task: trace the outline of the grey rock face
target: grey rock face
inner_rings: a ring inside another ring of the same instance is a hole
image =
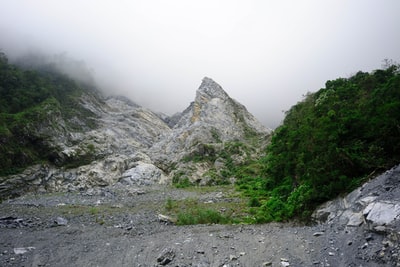
[[[45,123],[37,131],[48,136],[48,141],[57,151],[55,157],[58,164],[66,167],[62,168],[46,164],[29,167],[23,173],[0,178],[0,197],[13,197],[29,190],[62,191],[68,190],[72,191],[88,189],[94,186],[105,186],[118,182],[124,172],[138,165],[136,162],[150,163],[150,158],[140,151],[145,151],[157,141],[162,133],[170,132],[169,126],[154,113],[122,97],[111,97],[104,99],[95,94],[84,94],[79,98],[79,103],[94,116],[90,118],[96,122],[96,127],[82,127],[68,128],[67,123],[59,116],[55,118],[51,117],[52,123]],[[86,122],[75,117],[70,119],[74,120],[74,125],[85,125]],[[163,177],[157,173],[159,179]],[[147,176],[142,179],[150,178]]]
[[[171,165],[175,168],[174,172],[170,175],[170,179],[176,172],[185,172],[192,170],[188,176],[193,181],[199,181],[203,179],[205,174],[211,167],[215,166],[214,163],[196,163],[184,161],[183,159],[198,156],[203,157],[207,157],[219,150],[223,149],[225,142],[241,142],[246,143],[252,138],[262,139],[266,140],[271,131],[258,122],[253,115],[248,112],[245,107],[236,101],[229,97],[222,87],[211,79],[205,77],[196,93],[195,101],[189,105],[187,109],[181,113],[171,132],[166,132],[161,139],[150,148],[149,154],[156,165],[167,172],[171,172]]]
[[[22,173],[14,175],[10,175],[2,178],[2,182],[0,184],[0,197],[14,197],[19,195],[25,192],[27,186],[33,187],[37,187],[41,184],[43,180],[46,180],[48,176],[50,171],[48,166],[40,165],[34,165],[24,170]]]
[[[94,92],[83,94],[77,102],[90,114],[91,118],[80,118],[74,117],[65,122],[59,114],[53,114],[51,122],[45,123],[37,131],[48,137],[48,141],[54,149],[55,164],[63,168],[50,165],[40,165],[31,167],[21,174],[0,178],[0,196],[11,197],[22,193],[27,190],[52,191],[73,191],[105,186],[119,182],[128,185],[142,185],[169,182],[177,172],[184,172],[194,181],[209,181],[207,174],[211,169],[217,171],[226,167],[223,158],[214,159],[215,162],[201,162],[185,161],[184,158],[213,157],[222,151],[228,142],[247,143],[251,149],[237,151],[239,155],[232,155],[233,164],[240,164],[250,157],[255,157],[265,144],[270,131],[262,125],[248,112],[244,106],[229,97],[221,87],[211,79],[205,77],[196,93],[195,101],[185,110],[170,117],[162,114],[157,114],[132,102],[124,97],[114,97],[104,98]],[[86,126],[88,122],[94,123],[91,127]]]

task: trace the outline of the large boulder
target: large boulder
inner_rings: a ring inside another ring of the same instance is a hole
[[[350,226],[358,226],[364,224],[372,229],[377,226],[383,226],[400,230],[400,190],[399,186],[400,180],[400,165],[365,183],[362,187],[356,189],[352,192],[345,196],[337,198],[323,204],[314,211],[313,218],[319,222],[338,222]]]
[[[378,201],[370,203],[363,211],[363,214],[365,218],[367,223],[372,227],[381,226],[392,226],[399,222],[400,218],[400,200],[392,201]]]
[[[365,231],[374,233],[379,235],[383,235],[394,242],[400,241],[400,165],[399,165],[369,181],[346,196],[339,197],[322,205],[315,210],[312,216],[318,223],[326,223],[333,226],[340,227],[360,227]]]
[[[319,227],[325,227],[334,231],[335,234],[329,236],[329,242],[338,242],[342,244],[341,257],[345,263],[349,259],[361,259],[369,263],[364,266],[400,266],[400,260],[400,182],[400,165],[399,165],[369,181],[349,194],[344,196],[339,197],[320,206],[313,214],[313,218],[321,224]],[[342,264],[339,266],[351,266],[348,264]]]
[[[159,183],[163,183],[166,179],[164,173],[158,168],[152,164],[142,162],[138,162],[136,167],[127,170],[123,173],[120,179],[120,183],[127,185],[149,185]]]

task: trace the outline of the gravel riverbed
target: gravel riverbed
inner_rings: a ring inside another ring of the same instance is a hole
[[[292,223],[275,223],[259,225],[204,225],[178,226],[159,218],[168,199],[177,200],[191,198],[201,201],[233,201],[228,193],[217,190],[207,192],[156,186],[143,187],[110,187],[99,189],[92,189],[82,193],[72,193],[30,194],[0,203],[0,266],[227,266],[397,266],[395,262],[384,256],[396,253],[388,250],[395,246],[387,241],[383,235],[369,232],[361,227],[348,227],[340,224],[296,225]]]

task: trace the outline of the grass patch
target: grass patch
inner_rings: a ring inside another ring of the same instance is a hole
[[[165,203],[163,212],[176,220],[177,225],[209,224],[234,224],[244,222],[249,215],[249,212],[247,204],[247,198],[240,197],[237,192],[228,191],[229,196],[236,196],[232,198],[227,197],[226,195],[222,198],[211,201],[206,201],[195,198],[191,198],[180,200],[175,200],[168,198]],[[191,187],[184,190],[196,191],[200,196],[211,192],[219,192],[215,187]]]
[[[188,210],[188,211],[178,213],[177,218],[177,224],[180,225],[206,224],[222,224],[233,223],[232,218],[228,215],[229,216],[224,215],[217,211],[213,209],[209,209],[197,207],[196,208]]]

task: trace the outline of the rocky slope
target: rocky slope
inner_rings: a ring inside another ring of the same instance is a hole
[[[237,151],[233,159],[235,164],[241,164],[249,157],[256,157],[265,146],[271,131],[258,122],[254,116],[248,112],[244,106],[228,96],[221,86],[209,78],[205,77],[196,93],[195,101],[191,103],[189,107],[180,114],[174,117],[175,122],[171,132],[166,132],[162,138],[150,148],[149,153],[155,164],[172,176],[186,177],[192,182],[207,184],[212,179],[209,171],[213,170],[216,175],[225,168],[226,160],[219,156],[220,152],[226,149],[226,144],[246,144],[250,149]]]
[[[313,217],[320,223],[344,230],[346,235],[350,234],[347,243],[348,249],[343,252],[343,257],[349,259],[356,257],[363,259],[368,259],[378,264],[387,264],[390,266],[400,266],[400,190],[399,186],[400,180],[400,166],[397,166],[392,169],[366,183],[352,192],[345,196],[339,197],[322,205],[314,212]],[[357,233],[358,237],[351,236],[352,233]],[[354,243],[356,243],[356,249],[354,249]]]
[[[211,225],[177,226],[164,220],[158,214],[164,211],[168,200],[190,199],[210,205],[217,203],[223,207],[228,207],[232,201],[242,201],[232,197],[233,187],[214,187],[214,191],[191,190],[179,189],[158,185],[144,186],[116,184],[99,189],[89,189],[80,193],[76,192],[51,194],[31,194],[0,203],[0,266],[183,266],[241,266],[245,267],[260,266],[355,266],[373,267],[378,266],[400,266],[400,255],[398,219],[400,213],[394,208],[386,209],[382,203],[398,206],[399,195],[398,184],[400,177],[400,165],[372,180],[363,187],[348,195],[328,203],[315,213],[316,219],[321,220],[317,225],[297,225],[288,223],[256,225]],[[361,215],[361,220],[353,220],[354,215]],[[376,204],[382,208],[380,214],[375,208]]]
[[[76,131],[62,131],[56,130],[57,126],[65,123],[60,119],[56,127],[41,129],[52,133],[47,141],[51,143],[57,150],[55,157],[60,163],[60,167],[50,164],[42,164],[33,166],[27,169],[22,173],[2,178],[3,182],[0,186],[0,193],[5,194],[17,195],[19,191],[23,191],[28,186],[34,186],[36,190],[47,191],[79,190],[96,186],[103,186],[115,183],[125,175],[125,171],[130,171],[141,163],[145,164],[150,161],[149,157],[141,152],[147,149],[158,140],[159,136],[170,129],[156,114],[121,97],[112,97],[102,100],[99,95],[91,95],[83,94],[80,98],[80,104],[92,113],[96,124],[95,129],[80,129]]]
[[[246,157],[255,157],[260,150],[260,140],[266,140],[269,131],[256,120],[241,104],[230,98],[220,86],[209,78],[205,78],[197,91],[195,101],[183,112],[172,117],[161,116],[122,97],[110,97],[105,99],[95,92],[84,93],[79,97],[77,105],[89,114],[93,127],[85,127],[87,117],[76,117],[69,118],[77,127],[68,127],[68,122],[60,116],[53,116],[47,119],[48,123],[34,129],[45,137],[49,147],[53,147],[53,162],[31,166],[21,173],[0,178],[0,197],[5,198],[18,195],[27,190],[46,191],[69,191],[84,190],[92,187],[112,185],[118,182],[128,185],[137,184],[168,183],[178,173],[185,171],[185,175],[192,177],[192,181],[202,180],[206,171],[224,168],[224,159],[216,158],[211,161],[194,162],[183,159],[195,156],[204,156],[208,153],[215,155],[224,149],[224,143],[231,141],[246,143],[249,149],[244,152]],[[245,160],[243,155],[236,162]]]

